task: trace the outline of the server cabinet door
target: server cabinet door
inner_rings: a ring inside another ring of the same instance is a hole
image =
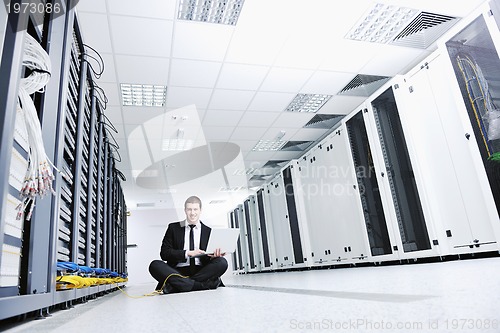
[[[391,230],[387,225],[380,188],[373,159],[372,151],[362,111],[362,109],[345,122],[351,148],[351,157],[353,161],[356,172],[357,184],[359,188],[359,195],[365,224],[366,234],[368,238],[370,253],[373,261],[395,260],[391,244]]]
[[[334,237],[336,245],[342,255],[346,256],[349,261],[356,263],[367,258],[369,251],[368,243],[364,229],[363,209],[361,205],[360,194],[364,189],[357,186],[356,173],[354,167],[349,145],[347,128],[344,123],[330,140],[326,141],[326,147],[323,147],[323,152],[326,156],[325,161],[330,170],[329,174],[332,196],[332,200],[329,206],[334,215]]]
[[[309,242],[311,247],[311,251],[310,255],[313,261],[313,265],[332,264],[332,257],[333,259],[331,236],[333,233],[332,212],[328,204],[329,199],[326,191],[320,191],[322,180],[323,178],[318,166],[316,155],[319,148],[315,148],[300,160],[298,165],[301,184],[300,200],[304,201],[304,209],[309,236]]]
[[[401,257],[416,257],[432,255],[432,248],[417,186],[415,181],[412,162],[406,141],[404,128],[400,118],[398,106],[395,101],[392,86],[370,101],[369,108],[365,118],[370,124],[372,135],[372,140],[377,142],[380,168],[380,175],[386,189],[384,192],[390,197],[389,204],[390,211],[386,215],[391,215],[391,222],[399,234],[399,245],[397,249]],[[411,253],[411,252],[425,251],[419,254]],[[405,253],[410,253],[409,256],[404,256]]]
[[[264,189],[260,189],[257,193],[256,198],[257,202],[258,220],[258,231],[259,229],[258,237],[259,247],[261,250],[262,265],[261,268],[263,270],[267,270],[271,269],[271,261],[270,252],[268,231],[265,210],[264,193]]]
[[[292,243],[290,230],[289,219],[287,211],[287,205],[285,197],[285,189],[282,176],[280,175],[270,182],[267,186],[268,191],[271,215],[270,225],[272,226],[276,258],[276,269],[284,268],[288,268],[294,264],[294,259]]]
[[[498,222],[491,193],[487,188],[487,180],[484,170],[480,168],[481,160],[477,146],[469,136],[473,133],[470,123],[464,127],[463,116],[460,112],[466,113],[462,106],[458,106],[446,74],[447,60],[442,54],[427,66],[413,75],[407,82],[407,89],[401,91],[402,98],[407,99],[408,111],[403,114],[411,124],[411,133],[416,153],[419,155],[418,161],[425,193],[432,216],[433,222],[436,226],[439,237],[449,244],[448,252],[455,253],[471,252],[471,247],[476,251],[478,246],[495,243],[496,239],[492,224]]]

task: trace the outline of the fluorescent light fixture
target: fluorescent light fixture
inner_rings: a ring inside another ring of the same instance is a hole
[[[281,140],[259,140],[259,141],[256,145],[252,150],[255,151],[277,151],[281,149],[281,147],[283,147],[287,141]]]
[[[176,17],[179,19],[193,21],[231,25],[236,25],[243,6],[244,0],[180,0],[178,16]]]
[[[166,103],[166,93],[167,87],[160,85],[126,84],[121,84],[122,101],[124,106],[141,106],[160,107],[164,107]]]
[[[395,6],[386,4],[376,3],[372,9],[358,21],[354,27],[347,34],[345,38],[354,40],[381,43],[386,43],[393,39],[399,31],[409,23],[420,11],[415,9]]]
[[[221,204],[227,201],[225,200],[213,200],[208,203],[210,204]]]
[[[284,111],[291,112],[309,112],[314,113],[318,111],[331,97],[331,95],[315,94],[297,94],[293,100],[287,107]]]
[[[162,142],[162,150],[165,151],[182,151],[191,149],[193,146],[194,142],[193,140],[181,139],[164,139]]]
[[[244,186],[236,186],[234,187],[221,187],[219,190],[219,192],[235,192],[248,189]]]

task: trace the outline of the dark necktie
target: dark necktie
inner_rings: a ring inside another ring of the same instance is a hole
[[[196,226],[194,225],[189,225],[190,229],[189,242],[189,250],[193,250],[195,249],[194,244],[194,233],[193,228]],[[190,259],[190,272],[193,276],[196,270],[195,265],[195,259],[196,258],[192,257]]]

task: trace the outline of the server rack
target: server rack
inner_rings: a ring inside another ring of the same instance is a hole
[[[259,232],[260,230],[258,220],[257,203],[254,194],[245,200],[243,205],[245,221],[245,228],[247,240],[248,249],[249,253],[250,269],[252,271],[258,271],[262,270],[262,248],[258,238],[259,238]]]
[[[347,141],[347,135],[345,127],[341,125],[300,160],[299,165],[299,176],[303,193],[300,200],[303,204],[306,213],[304,218],[307,222],[307,229],[310,234],[311,258],[315,265],[329,265],[343,263],[358,263],[368,258],[366,242],[362,229],[363,225],[359,197],[359,192],[355,176],[354,168]]]
[[[245,237],[246,231],[246,227],[244,217],[243,209],[243,205],[241,204],[234,209],[234,224],[236,228],[239,228],[240,232],[240,236],[238,239],[237,247],[238,249],[238,257],[239,271],[243,273],[249,272],[250,268],[250,264],[247,240],[246,235]]]
[[[256,199],[258,219],[258,235],[257,240],[259,245],[258,246],[261,251],[261,259],[262,257],[261,269],[262,271],[271,270],[273,263],[271,259],[267,222],[266,218],[265,207],[264,191],[262,188],[257,191],[256,195]]]
[[[22,255],[15,277],[8,270],[0,286],[0,319],[26,314],[36,310],[39,316],[44,316],[44,309],[91,297],[116,289],[116,285],[102,285],[79,289],[56,290],[57,261],[70,261],[91,267],[103,267],[126,276],[126,208],[114,164],[113,153],[109,151],[108,134],[101,119],[104,109],[96,102],[94,81],[85,61],[85,51],[72,3],[61,3],[63,15],[34,16],[27,13],[10,13],[4,40],[0,68],[2,79],[0,83],[1,109],[7,111],[1,114],[0,142],[2,146],[0,154],[0,223],[1,267],[12,267],[12,258],[3,257],[5,253],[18,255],[9,247],[15,244]],[[25,165],[27,147],[16,114],[17,97],[20,78],[24,75],[21,62],[24,50],[24,35],[26,30],[39,41],[48,53],[52,63],[51,79],[43,93],[36,93],[33,98],[39,114],[44,143],[48,157],[66,175],[57,174],[53,185],[56,195],[37,200],[30,222],[25,218],[15,224],[10,220],[12,212],[11,207],[18,195],[18,184],[10,174],[11,161],[17,169]],[[97,209],[99,197],[96,192],[106,178],[96,178],[100,170],[108,170],[109,194],[103,191],[101,201],[109,200],[115,204],[114,209]],[[101,229],[108,229],[112,238],[98,237]],[[111,247],[114,251],[108,262],[101,260]],[[104,221],[104,215],[113,216],[114,223]],[[104,149],[106,158],[95,159]],[[95,244],[103,244],[104,251],[100,252]]]
[[[359,189],[359,196],[369,245],[371,260],[375,262],[379,262],[385,260],[396,259],[393,254],[393,249],[391,245],[391,231],[387,226],[382,199],[380,193],[380,187],[377,177],[377,173],[372,156],[372,149],[369,141],[364,118],[363,117],[363,110],[360,110],[349,117],[345,123],[350,146],[353,163],[356,173],[357,186]]]
[[[402,88],[395,91],[398,103],[404,104],[406,111],[403,115],[412,126],[408,129],[418,161],[419,169],[416,174],[420,179],[428,214],[436,230],[434,242],[439,245],[441,255],[497,251],[500,226],[495,193],[498,188],[493,169],[499,165],[487,159],[489,155],[494,154],[496,142],[487,136],[488,122],[486,103],[489,98],[493,106],[497,94],[492,80],[497,73],[498,55],[490,33],[495,31],[498,37],[498,29],[489,13],[488,8],[483,8],[481,13],[469,19],[443,42],[439,49],[408,74]],[[482,81],[490,91],[486,96],[479,95]],[[475,69],[479,75],[470,76]],[[421,135],[422,131],[426,132],[425,136]],[[456,80],[448,79],[456,76]],[[489,79],[492,85],[486,83]]]
[[[232,257],[233,271],[237,273],[241,271],[241,249],[241,244],[239,238],[238,238],[236,250],[235,251],[231,256]],[[235,218],[234,211],[230,211],[228,214],[228,220],[229,228],[236,228]]]

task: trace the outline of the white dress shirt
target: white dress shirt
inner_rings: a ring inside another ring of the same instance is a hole
[[[185,232],[184,246],[184,250],[186,250],[185,255],[186,260],[183,262],[179,262],[176,267],[185,267],[190,265],[189,258],[187,254],[188,250],[189,252],[190,232],[191,228],[189,226],[186,220],[183,221],[184,224]],[[200,240],[201,234],[201,225],[199,221],[198,222],[193,229],[194,237],[194,249],[199,249]],[[195,258],[195,264],[197,265],[201,265],[200,258]]]

